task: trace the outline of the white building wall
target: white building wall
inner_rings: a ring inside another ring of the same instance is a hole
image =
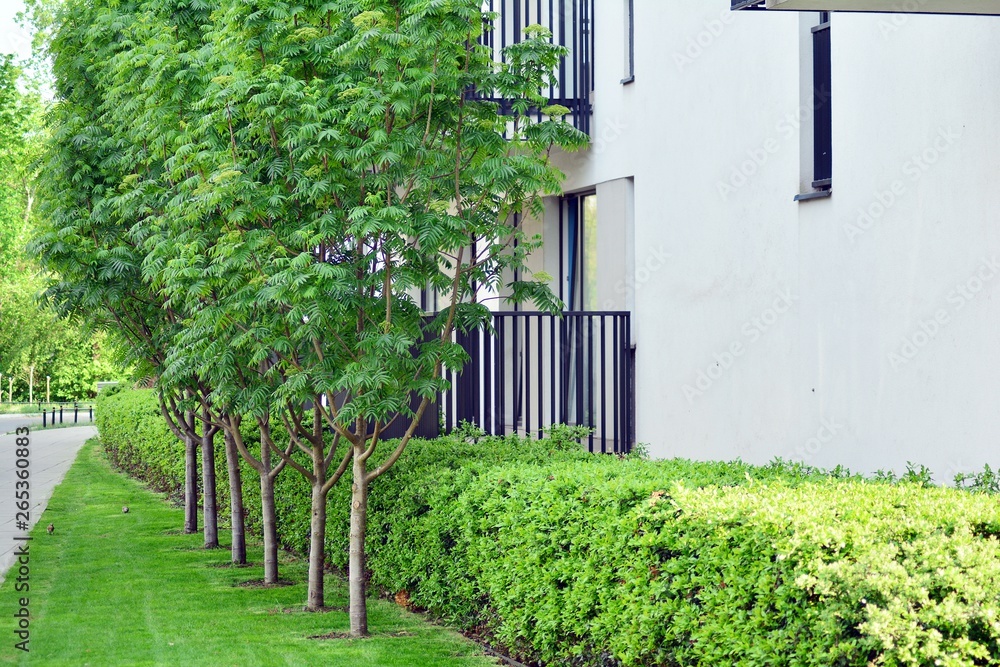
[[[765,462],[778,455],[824,466],[843,464],[860,471],[905,467],[907,460],[927,464],[945,481],[959,471],[1000,463],[1000,269],[982,269],[1000,255],[1000,84],[1000,19],[984,17],[833,15],[834,180],[831,198],[798,203],[812,135],[797,128],[809,122],[804,55],[814,14],[729,11],[727,1],[635,0],[636,81],[624,86],[624,2],[597,0],[594,145],[586,154],[561,157],[570,192],[621,179],[634,179],[634,226],[626,303],[633,305],[637,366],[637,436],[655,455]]]

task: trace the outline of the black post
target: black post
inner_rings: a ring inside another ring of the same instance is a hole
[[[64,420],[63,419],[63,406],[60,405],[59,410],[59,423],[62,424]]]
[[[48,425],[46,424],[47,416],[47,412],[44,411],[42,412],[43,416],[43,428],[44,428]]]
[[[74,424],[78,424],[78,414],[79,408],[77,404],[74,404]]]
[[[600,347],[600,417],[601,429],[600,444],[602,453],[607,453],[606,445],[607,443],[607,411],[606,406],[607,386],[606,363],[606,327],[605,329],[606,316],[602,315],[599,317],[600,333],[599,341]]]

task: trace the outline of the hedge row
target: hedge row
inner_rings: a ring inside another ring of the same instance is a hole
[[[369,528],[369,565],[374,583],[389,592],[405,592],[411,602],[463,627],[489,636],[521,658],[563,665],[794,665],[798,666],[939,665],[1000,665],[1000,506],[996,497],[912,484],[873,483],[842,473],[833,476],[781,463],[759,468],[739,463],[703,463],[595,457],[581,453],[572,441],[574,432],[562,430],[552,439],[534,443],[515,438],[478,438],[470,433],[433,442],[420,442],[373,487]],[[282,491],[282,527],[301,550],[309,495],[289,473]],[[343,483],[331,494],[330,551],[334,565],[346,564],[348,485]]]
[[[156,393],[151,390],[120,390],[114,387],[98,396],[95,419],[103,448],[112,464],[158,491],[165,493],[175,502],[182,503],[185,483],[185,457],[184,444],[174,436],[161,415]],[[242,484],[248,531],[258,534],[261,519],[259,478],[256,471],[245,462],[241,461]],[[223,437],[219,434],[215,439],[215,469],[217,481],[217,502],[220,527],[229,527],[230,495]],[[199,448],[199,501],[202,497],[201,476],[201,456]]]

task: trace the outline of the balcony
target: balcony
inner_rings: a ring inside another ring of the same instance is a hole
[[[593,453],[625,454],[634,445],[634,368],[631,344],[631,318],[628,312],[587,312],[553,314],[534,312],[494,312],[491,331],[479,331],[457,336],[457,340],[469,354],[470,361],[460,374],[448,374],[452,389],[439,399],[441,421],[448,433],[464,421],[472,423],[491,435],[519,434],[541,438],[552,424],[567,424],[589,427],[593,432],[584,444]]]
[[[503,61],[503,50],[509,45],[518,43],[524,38],[524,29],[531,25],[543,25],[551,31],[554,43],[569,48],[570,55],[562,60],[552,86],[544,92],[552,104],[563,105],[571,111],[567,118],[578,129],[589,134],[592,114],[591,98],[594,76],[594,32],[593,28],[594,0],[484,0],[483,11],[498,14],[498,18],[483,35],[483,43],[493,51],[495,60]],[[503,114],[511,114],[511,104],[484,91],[478,98],[498,103]],[[538,119],[542,119],[541,113],[536,111]]]

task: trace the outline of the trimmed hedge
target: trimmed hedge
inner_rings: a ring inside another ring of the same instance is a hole
[[[122,390],[114,388],[98,395],[95,419],[103,448],[112,464],[158,491],[165,493],[176,503],[183,503],[185,479],[185,459],[184,444],[174,436],[162,417],[156,394],[153,390]],[[241,460],[242,481],[247,528],[252,533],[259,534],[261,518],[259,478],[255,470]],[[217,434],[215,441],[215,468],[217,483],[217,503],[220,527],[230,527],[230,494],[223,436]],[[200,503],[202,499],[201,470],[201,456],[199,447],[198,493]],[[254,442],[254,433],[248,432],[249,442]]]
[[[175,500],[182,500],[185,478],[185,455],[183,443],[176,438],[163,420],[155,393],[149,390],[130,391],[114,389],[100,393],[97,400],[95,420],[105,452],[114,465],[146,483],[156,490],[167,493]],[[225,472],[224,464],[218,472]]]
[[[470,432],[432,442],[416,442],[393,470],[373,484],[369,522],[369,565],[373,583],[391,593],[406,591],[411,603],[506,646],[519,658],[563,665],[783,665],[794,666],[945,665],[1000,665],[1000,506],[995,496],[903,483],[869,482],[839,470],[833,475],[784,463],[759,468],[740,463],[703,463],[590,456],[579,451],[572,429],[559,429],[551,439],[481,438]],[[303,552],[308,538],[308,488],[298,475],[283,474],[278,488],[280,524],[285,542]],[[331,494],[329,542],[331,563],[346,566],[349,483],[340,483]],[[103,437],[113,414],[99,418]]]

